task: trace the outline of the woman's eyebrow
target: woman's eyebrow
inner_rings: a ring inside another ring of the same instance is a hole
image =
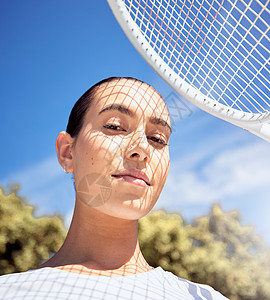
[[[134,113],[131,110],[124,106],[119,104],[113,104],[103,109],[99,112],[99,115],[106,111],[111,110],[116,110],[127,115],[131,117],[134,117]]]
[[[160,118],[154,117],[152,117],[149,121],[151,122],[149,123],[160,125],[166,127],[170,130],[170,135],[172,132],[172,130],[170,125],[164,120]]]

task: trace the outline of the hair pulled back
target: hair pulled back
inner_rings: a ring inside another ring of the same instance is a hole
[[[78,100],[73,107],[70,114],[66,130],[66,132],[70,134],[71,137],[76,138],[78,135],[83,125],[84,119],[86,114],[92,103],[95,96],[96,92],[100,86],[107,83],[107,84],[113,81],[118,81],[122,79],[137,81],[143,83],[145,82],[132,77],[109,77],[109,78],[102,80],[98,82],[86,91]]]

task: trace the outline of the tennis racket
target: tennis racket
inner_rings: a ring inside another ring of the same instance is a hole
[[[193,104],[213,115],[249,131],[270,142],[270,65],[269,61],[270,53],[270,7],[269,0],[155,0],[107,0],[116,18],[129,39],[138,51],[154,70],[178,93]]]

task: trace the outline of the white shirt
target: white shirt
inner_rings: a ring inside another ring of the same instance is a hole
[[[0,276],[0,300],[14,299],[17,300],[21,299],[26,300],[70,299],[74,300],[79,299],[93,299],[97,300],[112,299],[130,300],[131,299],[150,299],[154,300],[165,299],[174,300],[179,299],[183,300],[190,299],[195,300],[204,299],[225,300],[226,298],[212,288],[206,285],[198,284],[182,279],[169,272],[164,271],[161,267],[155,269],[148,272],[120,277],[111,277],[77,274],[49,267],[45,268],[26,272]]]

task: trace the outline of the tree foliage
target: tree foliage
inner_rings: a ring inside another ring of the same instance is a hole
[[[255,234],[252,226],[242,226],[241,221],[240,214],[236,211],[225,213],[219,205],[214,205],[209,215],[199,218],[192,224],[186,224],[180,215],[174,214],[169,214],[164,211],[157,211],[152,213],[140,220],[139,229],[139,238],[142,251],[149,264],[155,267],[160,266],[166,270],[171,272],[180,277],[196,282],[208,284],[232,300],[265,300],[270,299],[270,249],[266,247],[260,237]]]
[[[25,200],[18,196],[18,187],[13,187],[12,191],[7,196],[0,186],[0,275],[16,272],[24,271],[35,268],[41,264],[43,260],[45,260],[49,258],[52,252],[56,252],[62,244],[66,233],[64,228],[62,219],[58,216],[37,218],[33,215],[35,209],[31,206],[26,204]]]
[[[156,211],[141,219],[139,225],[139,238],[142,251],[147,261],[154,267],[160,266],[180,277],[196,282],[208,284],[225,295],[232,300],[270,300],[270,248],[266,247],[260,237],[255,234],[252,226],[243,226],[238,211],[224,212],[219,205],[214,205],[209,215],[197,219],[191,224],[187,224],[179,214],[169,214],[164,211]],[[62,244],[66,234],[62,220],[59,216],[36,218],[34,214],[34,208],[27,204],[25,200],[18,196],[18,188],[14,188],[7,196],[0,187],[0,275],[33,269],[40,265],[42,261],[48,259],[52,253],[57,251]]]

